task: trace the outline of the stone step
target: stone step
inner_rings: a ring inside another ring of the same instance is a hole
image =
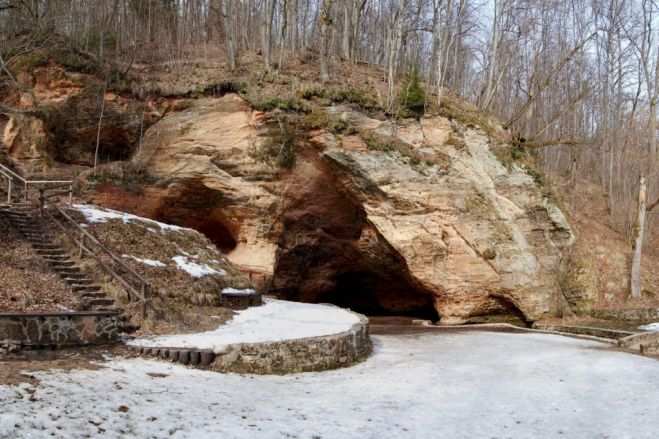
[[[68,260],[66,261],[60,261],[54,264],[52,264],[52,266],[54,270],[58,270],[62,268],[66,269],[67,268],[71,268],[75,266],[75,262]]]
[[[110,306],[114,304],[114,302],[112,299],[102,298],[96,298],[86,301],[86,304],[90,307],[99,307]]]
[[[71,289],[75,292],[96,292],[100,290],[100,286],[91,284],[89,285],[72,285]]]
[[[93,299],[100,299],[107,298],[107,295],[103,292],[98,291],[100,292],[85,292],[80,295],[80,297],[84,298]]]
[[[70,258],[70,256],[64,252],[52,252],[54,253],[50,253],[40,254],[41,257],[45,259],[54,258],[54,259],[65,260],[69,258]]]
[[[66,256],[62,256],[60,257],[52,257],[44,258],[44,260],[52,266],[63,262],[67,262],[67,258]],[[69,277],[69,273],[65,272],[61,272],[53,267],[53,271],[54,271],[59,275],[64,278]]]
[[[194,366],[207,367],[212,363],[216,356],[214,352],[206,350],[185,349],[171,348],[136,348],[142,356],[158,357],[162,359],[167,359],[173,362],[177,362],[185,365],[189,364]]]
[[[41,230],[37,229],[21,229],[21,233],[22,233],[26,236],[34,236],[43,237],[44,234],[43,234]]]
[[[55,244],[35,244],[33,247],[37,250],[62,250],[60,249],[62,248]]]
[[[62,255],[43,255],[43,257],[46,261],[50,262],[55,263],[68,260],[69,256],[64,254]]]
[[[54,255],[62,255],[66,254],[66,251],[60,248],[61,249],[36,249],[37,253],[43,256]]]
[[[82,273],[78,267],[73,267],[68,270],[66,270],[62,269],[58,271],[58,274],[64,279],[70,278],[77,279],[82,278],[86,278],[86,274]]]
[[[68,276],[64,278],[65,281],[72,285],[90,285],[94,283],[93,280],[83,276],[84,277],[68,277]]]

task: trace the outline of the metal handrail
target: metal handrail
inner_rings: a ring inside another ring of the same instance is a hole
[[[68,196],[69,194],[69,203],[72,204],[73,186],[73,180],[29,180],[21,176],[4,165],[0,164],[0,173],[7,179],[8,183],[7,203],[11,205],[12,191],[14,184],[14,180],[18,180],[18,182],[22,183],[25,201],[27,201],[29,192],[28,187],[30,185],[56,185],[48,189],[53,189],[67,185],[69,186]],[[36,192],[42,188],[38,188],[37,190],[33,190],[32,192]]]
[[[150,288],[148,282],[138,273],[128,265],[90,233],[84,229],[45,194],[43,187],[40,191],[39,202],[40,212],[42,216],[47,215],[55,224],[59,226],[80,249],[80,257],[87,253],[99,263],[103,270],[125,287],[129,294],[133,296],[142,303],[141,313],[143,318],[146,316],[147,300],[148,292]],[[134,276],[137,280],[138,287],[136,287],[128,280],[114,269],[101,260],[100,256],[89,247],[86,243],[87,240],[95,245],[99,248],[124,270]],[[80,239],[52,214],[46,208],[46,204],[51,207],[80,233]]]

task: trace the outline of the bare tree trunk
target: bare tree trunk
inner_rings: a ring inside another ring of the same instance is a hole
[[[276,0],[267,0],[266,5],[266,9],[265,24],[263,28],[262,41],[262,45],[264,61],[266,67],[270,67],[271,63],[271,54],[272,26],[273,22],[276,3]]]
[[[647,188],[645,178],[641,175],[639,185],[638,206],[636,223],[633,232],[633,250],[630,279],[631,291],[632,297],[636,298],[640,297],[642,293],[641,272],[641,259],[645,228],[646,206],[646,192]]]
[[[406,5],[406,1],[402,0],[394,15],[393,31],[389,33],[390,39],[389,43],[388,68],[388,78],[387,111],[392,112],[394,108],[395,98],[395,78],[399,60],[399,56],[402,43],[403,33],[404,9]]]
[[[323,0],[319,18],[320,26],[320,61],[321,77],[322,81],[329,81],[329,70],[327,56],[327,38],[328,28],[332,25],[331,12],[331,4],[330,0]]]
[[[359,36],[359,32],[361,15],[365,6],[367,0],[353,0],[353,8],[351,18],[351,30],[352,32],[350,44],[350,57],[353,61],[357,58],[357,43]]]
[[[299,15],[299,5],[298,0],[292,0],[291,11],[290,40],[290,44],[291,52],[295,55],[298,51],[299,29],[298,17]]]
[[[350,15],[352,3],[354,3],[354,0],[343,0],[343,24],[342,41],[341,48],[342,56],[345,60],[350,59],[350,48],[351,32],[350,28],[351,24],[351,20]]]
[[[97,166],[98,162],[98,156],[100,144],[100,136],[102,124],[103,114],[104,116],[105,99],[105,95],[107,88],[107,79],[103,88],[102,97],[102,101],[101,110],[99,118],[97,133],[96,145],[94,157],[94,165],[93,172],[96,173]]]
[[[229,18],[230,0],[221,0],[221,6],[222,24],[224,29],[227,45],[227,53],[229,64],[232,69],[236,69],[236,56],[234,42],[233,37],[232,22]]]
[[[278,35],[278,39],[279,53],[277,65],[280,70],[283,63],[283,59],[285,48],[285,39],[287,27],[288,0],[282,0],[280,7],[280,25]]]

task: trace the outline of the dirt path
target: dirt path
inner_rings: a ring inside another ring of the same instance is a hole
[[[36,381],[31,372],[55,369],[66,371],[77,369],[95,370],[103,368],[96,363],[101,362],[110,357],[122,356],[128,358],[135,357],[133,351],[123,346],[104,346],[102,347],[85,347],[55,350],[24,350],[18,353],[4,355],[0,356],[0,384],[10,384],[14,385],[25,382],[32,383]]]

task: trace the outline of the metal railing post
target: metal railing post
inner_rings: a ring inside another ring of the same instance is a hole
[[[8,197],[7,202],[10,206],[11,205],[12,187],[13,182],[11,178],[9,178],[8,181]]]
[[[69,205],[72,206],[73,204],[73,185],[71,182],[69,189]]]

